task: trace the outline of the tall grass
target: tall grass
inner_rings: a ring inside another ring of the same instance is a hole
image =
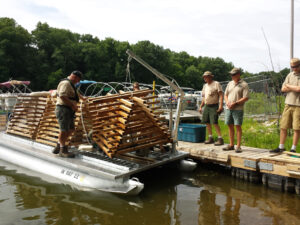
[[[248,114],[252,115],[259,114],[268,114],[266,115],[273,114],[278,114],[279,110],[281,114],[284,107],[284,97],[282,96],[269,96],[264,93],[250,93],[250,97],[246,104],[245,105],[245,113]],[[280,101],[281,105],[279,106],[278,104]]]

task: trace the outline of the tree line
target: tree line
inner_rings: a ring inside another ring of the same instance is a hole
[[[18,80],[31,80],[30,88],[36,91],[56,89],[58,82],[72,71],[76,69],[82,71],[84,75],[84,79],[105,82],[122,82],[126,81],[126,69],[128,61],[127,49],[131,49],[136,54],[149,64],[162,73],[168,75],[176,80],[180,86],[186,87],[190,87],[200,90],[204,82],[201,75],[208,70],[212,72],[215,76],[215,80],[222,81],[229,79],[228,73],[233,67],[232,62],[225,62],[221,57],[214,58],[201,56],[197,57],[192,56],[185,52],[176,52],[164,48],[149,41],[140,41],[135,44],[131,44],[125,41],[121,41],[115,40],[111,37],[101,40],[89,34],[80,34],[72,32],[69,30],[50,27],[47,23],[38,22],[35,29],[30,33],[11,18],[2,17],[0,20],[0,82],[4,82],[12,78]],[[130,72],[131,80],[143,83],[152,83],[156,78],[153,74],[138,63],[133,60],[130,64]],[[279,85],[288,72],[287,68],[277,73],[273,72],[271,73],[263,72],[279,80]],[[245,72],[243,76],[248,77],[255,74]],[[162,81],[157,81],[158,85]]]

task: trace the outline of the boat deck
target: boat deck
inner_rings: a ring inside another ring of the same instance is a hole
[[[78,171],[82,171],[95,176],[101,175],[107,179],[115,180],[121,178],[128,177],[134,174],[162,165],[188,157],[188,153],[177,151],[172,152],[172,151],[165,152],[157,151],[151,151],[145,156],[138,156],[134,153],[128,153],[115,156],[117,157],[109,158],[105,153],[98,151],[91,152],[85,151],[80,151],[74,148],[70,150],[77,156],[74,158],[62,158],[57,155],[52,154],[53,147],[26,139],[3,133],[0,133],[0,146],[4,148],[11,149],[26,154],[28,154],[36,158],[41,158],[50,162],[58,164],[65,165]]]

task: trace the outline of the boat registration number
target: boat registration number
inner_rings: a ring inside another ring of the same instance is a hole
[[[81,181],[82,176],[80,176],[80,174],[76,172],[69,170],[63,168],[62,170],[61,168],[61,173],[67,176],[71,177],[75,179],[80,179]]]

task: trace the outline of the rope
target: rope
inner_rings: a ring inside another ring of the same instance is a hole
[[[131,83],[130,67],[130,63],[132,59],[131,55],[130,57],[129,55],[127,61],[126,73],[126,77],[125,81]]]
[[[80,106],[81,116],[81,120],[84,131],[86,135],[87,142],[91,145],[92,145],[92,144],[89,139],[88,136],[88,134],[84,123],[82,109],[82,105],[83,101],[81,100]]]

